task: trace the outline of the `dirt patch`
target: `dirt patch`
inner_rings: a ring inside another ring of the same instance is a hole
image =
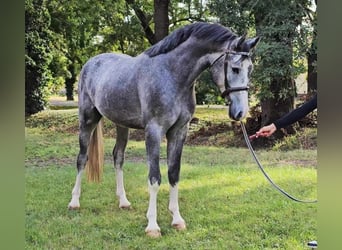
[[[297,167],[312,167],[317,168],[317,160],[285,160],[283,161],[279,161],[275,164],[278,166],[289,165],[293,165]]]
[[[38,158],[35,158],[25,159],[25,166],[28,167],[43,167],[52,166],[61,167],[73,165],[76,163],[76,158],[74,157],[55,158],[46,159],[43,159],[36,157]]]

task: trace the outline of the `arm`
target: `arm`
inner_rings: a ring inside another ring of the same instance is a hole
[[[307,102],[295,109],[290,112],[277,120],[274,123],[277,129],[286,127],[301,119],[311,112],[315,109],[317,108],[317,94]]]
[[[311,112],[315,109],[317,108],[317,94],[315,94],[310,100],[299,107],[293,110],[287,114],[277,120],[273,123],[267,126],[262,127],[257,133],[256,131],[256,137],[263,136],[269,137],[271,135],[278,129],[283,128],[290,125],[295,122],[301,119]]]

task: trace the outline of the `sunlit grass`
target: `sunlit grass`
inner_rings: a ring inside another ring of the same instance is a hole
[[[105,138],[105,151],[106,159],[103,180],[100,184],[87,183],[85,177],[82,184],[81,209],[77,211],[69,211],[66,206],[70,200],[76,174],[75,164],[78,148],[78,135],[35,128],[26,128],[26,229],[26,249],[277,249],[304,249],[306,242],[317,238],[316,234],[317,222],[317,204],[302,204],[291,201],[272,188],[257,168],[246,148],[229,148],[194,146],[185,146],[183,155],[179,196],[181,213],[187,223],[187,230],[178,232],[171,228],[171,216],[168,211],[168,190],[165,142],[162,144],[161,158],[162,183],[158,197],[158,221],[163,236],[159,239],[146,238],[144,231],[147,221],[145,217],[148,205],[147,172],[144,142],[128,141],[125,166],[125,184],[128,198],[132,204],[132,208],[128,210],[119,209],[115,191],[115,175],[112,165],[111,153],[115,140],[111,138]],[[259,150],[258,155],[266,170],[276,183],[293,195],[305,199],[316,199],[316,150],[293,150],[284,152]],[[304,161],[305,166],[296,163]]]

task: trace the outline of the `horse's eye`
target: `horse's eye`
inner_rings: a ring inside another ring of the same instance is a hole
[[[232,68],[233,73],[238,74],[239,74],[240,69],[235,67]]]

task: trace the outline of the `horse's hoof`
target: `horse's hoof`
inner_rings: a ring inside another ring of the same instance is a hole
[[[71,210],[79,210],[80,208],[80,206],[76,206],[68,205],[68,209]]]
[[[131,207],[131,203],[127,201],[123,201],[125,202],[120,202],[119,204],[119,208],[126,209],[130,209]]]
[[[146,235],[149,237],[153,238],[157,238],[161,237],[161,233],[160,230],[148,230],[147,232],[146,230]]]
[[[172,227],[179,231],[184,230],[186,229],[186,225],[183,221],[183,223],[172,224]]]
[[[71,210],[76,210],[80,208],[80,203],[78,198],[74,198],[74,196],[69,203],[68,205],[68,209]]]
[[[131,203],[125,198],[120,198],[119,201],[119,208],[125,209],[129,209],[131,207]]]
[[[128,210],[132,207],[129,205],[120,205],[119,207],[120,209],[124,209]]]

